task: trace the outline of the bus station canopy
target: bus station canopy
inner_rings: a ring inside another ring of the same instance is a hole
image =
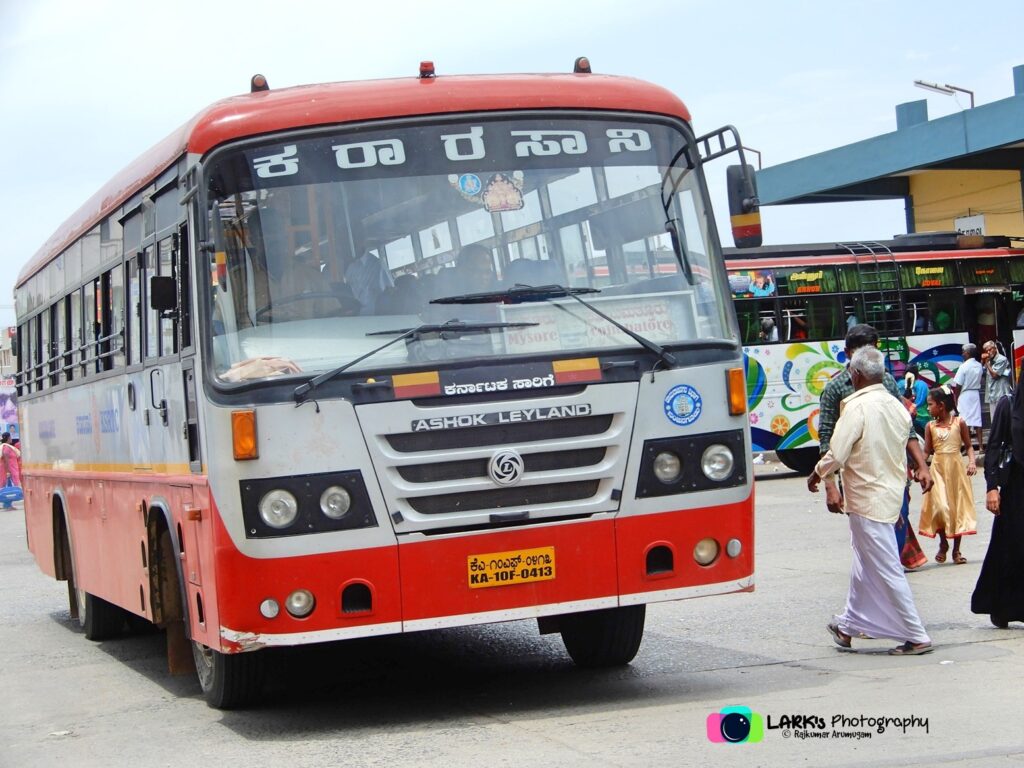
[[[896,131],[760,170],[756,176],[761,205],[877,200],[910,197],[910,176],[916,172],[935,170],[1007,170],[1020,172],[1024,167],[1024,69],[1023,65],[1014,68],[1015,95],[933,120],[927,119],[927,102],[923,100],[898,105]]]

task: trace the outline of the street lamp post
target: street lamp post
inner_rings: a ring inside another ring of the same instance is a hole
[[[921,80],[915,80],[914,85],[923,89],[946,95],[955,95],[956,91],[968,94],[970,101],[970,108],[973,109],[975,105],[974,92],[967,89],[949,84],[941,84],[929,82]]]

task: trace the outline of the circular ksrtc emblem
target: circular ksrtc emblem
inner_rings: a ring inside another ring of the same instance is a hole
[[[687,426],[695,421],[700,417],[702,410],[702,399],[697,389],[685,384],[675,386],[669,390],[664,399],[664,413],[671,422],[679,426]]]
[[[488,473],[493,482],[501,486],[512,486],[520,481],[524,472],[524,460],[515,450],[507,449],[496,453],[491,458],[488,465]]]

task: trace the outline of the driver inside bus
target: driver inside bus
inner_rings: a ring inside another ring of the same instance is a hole
[[[260,232],[266,269],[265,274],[267,301],[256,310],[256,322],[303,320],[341,315],[344,304],[342,298],[333,294],[327,284],[320,259],[312,243],[305,243],[297,247],[278,212],[271,209],[261,209],[260,214]]]

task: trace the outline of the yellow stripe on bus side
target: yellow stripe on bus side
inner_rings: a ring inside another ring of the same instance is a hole
[[[192,473],[189,464],[156,464],[140,466],[123,463],[69,463],[65,466],[55,466],[51,463],[24,463],[23,471],[30,472],[37,471],[72,472],[81,474],[92,473],[130,473],[140,475],[186,475]],[[201,473],[206,475],[206,465],[202,466]]]

